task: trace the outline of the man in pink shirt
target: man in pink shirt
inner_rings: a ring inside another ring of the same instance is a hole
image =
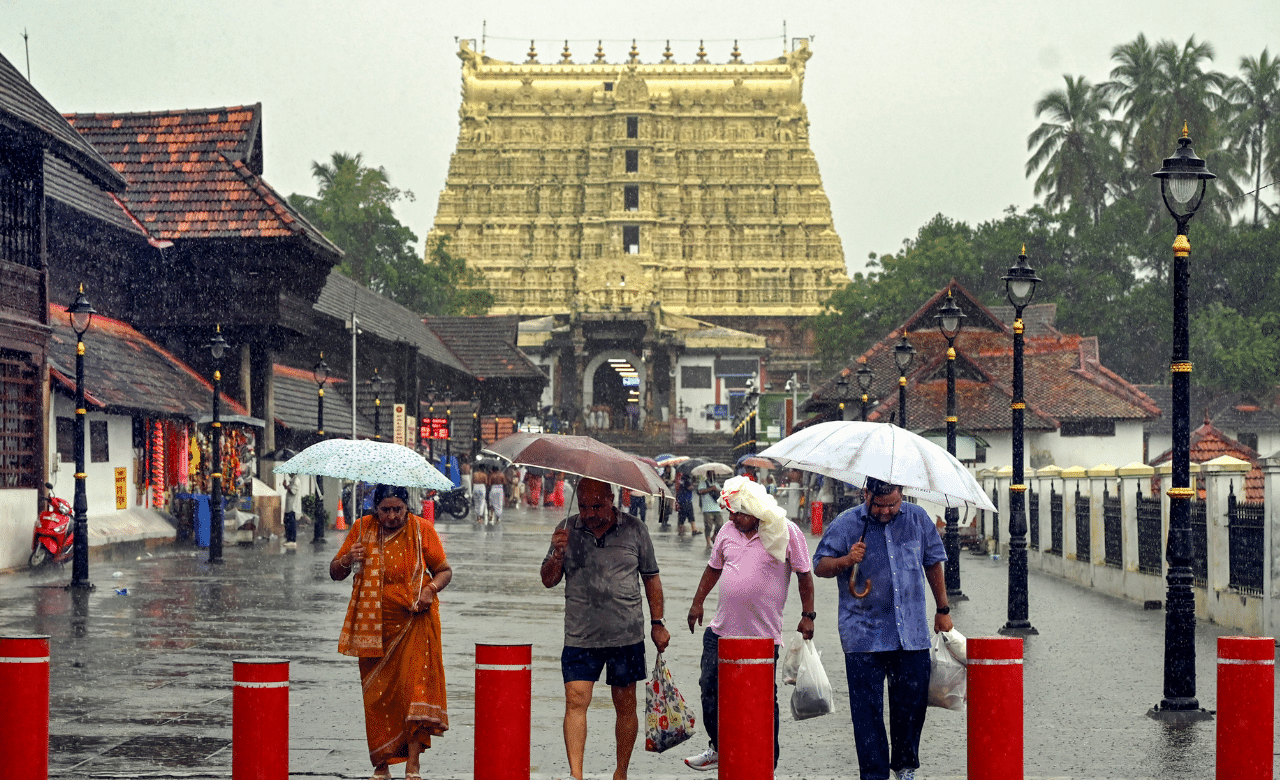
[[[722,636],[772,637],[775,644],[775,663],[782,641],[782,615],[792,572],[796,573],[803,614],[797,630],[808,640],[814,633],[814,591],[809,553],[805,536],[761,485],[744,477],[735,477],[724,482],[719,503],[729,514],[731,523],[721,528],[687,616],[691,634],[703,621],[703,605],[708,593],[720,583],[719,598],[715,617],[704,632],[700,682],[703,719],[711,745],[701,753],[684,760],[687,765],[697,770],[712,770],[718,765],[718,639]],[[775,686],[775,767],[779,753],[778,738],[779,716]]]

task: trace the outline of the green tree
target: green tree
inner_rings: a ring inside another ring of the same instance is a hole
[[[1247,317],[1216,301],[1198,314],[1191,322],[1191,355],[1194,367],[1192,379],[1198,386],[1248,392],[1265,397],[1273,390],[1280,378],[1280,313],[1267,312],[1259,316]]]
[[[1232,79],[1226,86],[1225,95],[1235,113],[1232,128],[1233,141],[1241,158],[1245,160],[1253,172],[1254,198],[1253,221],[1255,228],[1260,224],[1262,175],[1265,168],[1274,172],[1280,168],[1280,149],[1275,144],[1280,135],[1276,130],[1277,116],[1280,111],[1280,58],[1271,57],[1265,48],[1259,57],[1243,56],[1240,63],[1241,76]],[[1266,211],[1269,217],[1272,209],[1266,207]]]
[[[494,304],[495,298],[486,288],[483,274],[478,270],[468,267],[464,258],[454,256],[448,250],[450,235],[438,234],[429,238],[429,244],[425,265],[426,273],[423,277],[419,292],[422,304],[418,310],[431,314],[442,315],[479,315],[487,313]]]
[[[1044,194],[1044,205],[1052,210],[1078,209],[1096,224],[1101,218],[1101,212],[1107,200],[1108,184],[1118,167],[1119,155],[1111,140],[1116,128],[1103,116],[1111,109],[1102,91],[1093,87],[1085,78],[1065,75],[1065,89],[1050,90],[1035,105],[1035,115],[1049,118],[1028,136],[1027,145],[1029,151],[1034,150],[1025,167],[1027,177],[1041,171],[1035,182],[1035,195]]]
[[[386,169],[364,166],[362,155],[334,152],[329,163],[312,162],[312,173],[318,184],[318,197],[292,194],[288,201],[345,252],[340,270],[362,285],[399,301],[390,266],[417,256],[414,247],[417,236],[394,216],[393,205],[402,199],[414,200],[413,192],[392,187]]]

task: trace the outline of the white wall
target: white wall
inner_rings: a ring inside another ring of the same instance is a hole
[[[716,397],[716,388],[721,386],[721,398],[718,403],[729,404],[727,393],[723,390],[721,380],[714,375],[714,356],[685,356],[680,359],[678,364],[675,392],[677,415],[681,402],[685,408],[689,429],[694,432],[711,432],[717,430],[716,421],[706,419],[706,406],[717,402]],[[684,388],[681,384],[681,367],[707,367],[712,373],[712,388]],[[733,424],[730,418],[721,421],[719,430],[726,431]]]
[[[1046,463],[1065,467],[1076,465],[1087,467],[1102,463],[1120,466],[1133,462],[1143,462],[1143,427],[1141,421],[1116,421],[1114,436],[1061,436],[1057,431],[1027,436],[1027,449],[1028,464],[1034,455],[1048,455],[1049,459]],[[992,441],[992,450],[988,453],[987,466],[994,467],[1009,463],[1012,455],[1006,454],[1001,458],[993,457],[996,442]],[[1152,457],[1160,453],[1153,450]]]
[[[554,406],[558,360],[558,356],[554,354],[546,356],[542,356],[536,353],[526,353],[531,361],[540,367],[548,378],[539,401],[539,409],[550,406]]]
[[[32,489],[2,489],[0,493],[0,570],[25,567],[32,550],[31,545],[35,523],[38,516],[38,492]]]
[[[132,445],[132,417],[106,414],[102,412],[88,412],[85,423],[85,482],[88,518],[116,513],[115,468],[126,468],[127,507],[136,506],[134,451]],[[50,480],[54,485],[54,494],[71,502],[73,498],[75,485],[74,453],[56,453],[56,417],[75,418],[74,401],[59,395],[54,395],[49,437],[50,447]],[[96,420],[106,420],[108,424],[108,462],[91,463],[91,448],[90,423]],[[60,457],[68,459],[57,463]]]

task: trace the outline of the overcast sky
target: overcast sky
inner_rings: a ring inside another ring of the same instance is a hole
[[[611,63],[621,61],[635,37],[644,62],[657,62],[668,38],[679,62],[692,62],[701,38],[712,61],[726,61],[736,38],[747,62],[774,57],[783,52],[783,36],[813,36],[804,93],[811,123],[811,138],[850,270],[860,270],[869,252],[893,252],[936,212],[973,223],[1000,216],[1005,207],[1032,205],[1032,184],[1024,175],[1027,136],[1037,124],[1032,105],[1043,93],[1061,85],[1064,73],[1106,80],[1111,48],[1140,34],[1183,42],[1192,34],[1215,45],[1216,68],[1235,76],[1241,56],[1280,51],[1280,1],[1236,0],[1194,4],[1142,0],[857,2],[670,1],[538,0],[482,2],[246,0],[0,0],[0,52],[26,73],[23,29],[30,35],[30,74],[35,87],[61,112],[123,112],[263,103],[266,180],[280,193],[316,193],[309,165],[337,150],[362,153],[369,164],[385,167],[395,185],[414,191],[418,200],[398,207],[400,220],[425,239],[457,138],[460,74],[455,38],[480,38],[487,19],[487,53],[498,59],[522,61],[532,38],[543,62],[554,61],[567,37],[576,62],[589,61],[600,38]]]

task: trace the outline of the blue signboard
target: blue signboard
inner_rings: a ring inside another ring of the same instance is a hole
[[[714,418],[720,420],[727,419],[729,415],[729,405],[725,404],[715,404],[713,407],[713,414]]]

